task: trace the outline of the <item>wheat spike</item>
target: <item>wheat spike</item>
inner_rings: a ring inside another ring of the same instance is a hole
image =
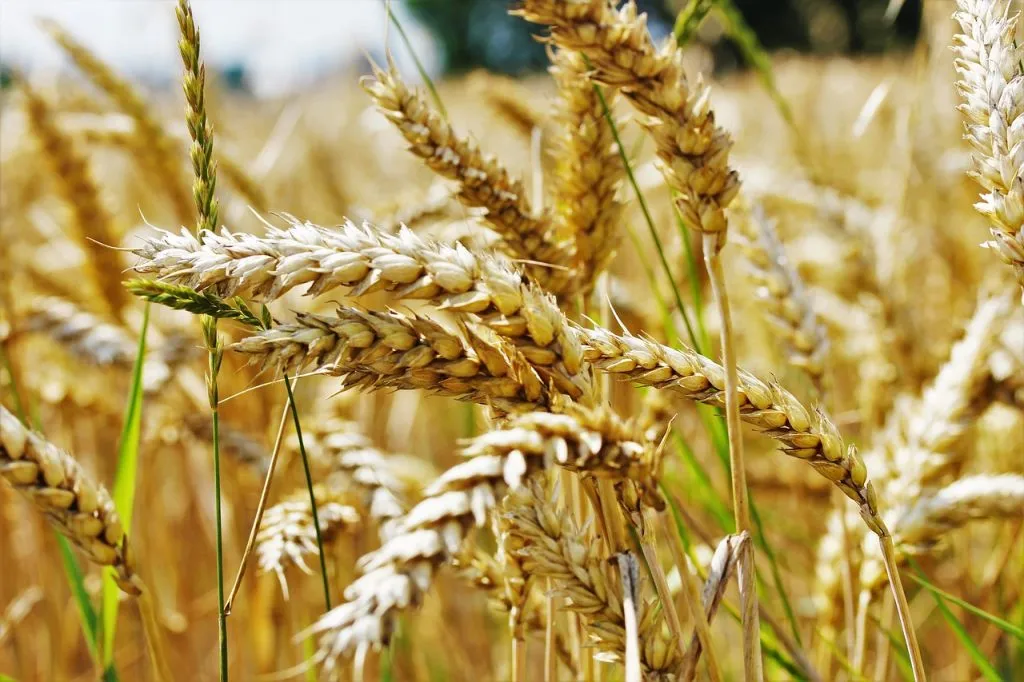
[[[957,0],[958,11],[954,15],[962,32],[953,38],[954,64],[960,77],[957,87],[964,102],[957,108],[964,114],[966,137],[978,154],[973,157],[974,167],[970,174],[984,190],[975,208],[989,220],[993,240],[985,245],[995,250],[1002,260],[1013,267],[1018,283],[1024,288],[1024,181],[1019,151],[1022,140],[1020,118],[1024,111],[1024,76],[1021,65],[1024,52],[1016,43],[1015,36],[1019,14],[1010,15],[1011,4],[1006,0]]]
[[[58,178],[58,186],[74,218],[75,227],[89,263],[88,268],[103,297],[105,307],[114,317],[118,316],[127,299],[127,295],[120,283],[121,264],[118,252],[110,247],[119,241],[112,218],[104,206],[89,163],[71,137],[58,126],[51,107],[24,79],[19,79],[18,84],[24,96],[30,126],[53,173]]]
[[[765,304],[765,315],[775,328],[782,334],[790,363],[805,370],[820,397],[825,393],[825,365],[829,350],[828,338],[806,294],[802,280],[787,258],[773,222],[769,220],[762,207],[755,205],[746,220],[740,220],[740,245],[749,267],[750,274],[758,299]]]
[[[514,411],[546,405],[550,399],[550,391],[538,373],[513,346],[484,327],[464,326],[466,341],[429,319],[395,312],[379,313],[341,306],[333,317],[299,313],[295,324],[279,325],[246,338],[231,346],[232,350],[249,355],[252,360],[288,372],[314,365],[323,373],[343,377],[344,387],[357,386],[367,389],[419,389],[494,406],[503,411]]]
[[[397,613],[421,602],[439,567],[462,553],[470,528],[484,526],[507,488],[517,489],[529,475],[553,464],[598,476],[638,481],[649,498],[656,498],[657,452],[629,437],[632,428],[606,411],[561,404],[562,414],[535,412],[517,416],[503,428],[483,434],[469,442],[462,453],[470,459],[449,469],[424,490],[424,498],[400,522],[396,534],[381,548],[363,557],[358,564],[365,574],[345,590],[346,603],[327,613],[309,631],[319,637],[319,648],[315,658],[329,676],[337,673],[341,658],[354,654],[360,660],[368,649],[389,642]]]
[[[26,317],[25,331],[45,333],[80,358],[100,366],[114,366],[131,371],[138,351],[138,344],[124,328],[80,309],[71,302],[53,297],[34,299]],[[163,387],[171,377],[171,367],[160,358],[148,358],[143,365],[144,390],[151,393]]]
[[[539,578],[551,578],[555,584],[555,596],[566,601],[566,608],[581,615],[600,660],[621,661],[626,658],[627,636],[621,582],[613,578],[606,558],[600,557],[594,549],[597,543],[587,543],[585,532],[577,528],[570,515],[560,512],[557,487],[534,485],[525,486],[511,496],[506,515],[513,550],[522,557],[523,567],[529,575]],[[679,650],[669,636],[660,611],[641,600],[637,603],[640,638],[640,656],[645,680],[672,680],[679,663]]]
[[[147,152],[140,159],[153,178],[168,194],[177,217],[182,223],[191,223],[193,219],[193,206],[179,169],[178,160],[171,139],[133,86],[116,74],[111,68],[53,21],[42,21],[43,27],[82,71],[117,104],[120,109],[134,120],[140,147]]]
[[[483,155],[473,143],[457,134],[438,112],[432,109],[423,94],[406,86],[392,64],[386,71],[375,67],[373,77],[363,78],[362,84],[386,118],[393,123],[410,144],[410,151],[424,160],[430,168],[442,176],[459,183],[458,199],[468,207],[485,209],[487,221],[502,238],[512,254],[519,258],[556,267],[530,266],[529,273],[552,292],[560,292],[571,281],[571,243],[555,240],[548,216],[537,217],[527,198],[521,182],[512,179],[507,171],[492,157]]]
[[[909,556],[919,556],[933,552],[938,544],[951,532],[975,521],[1024,517],[1024,477],[1017,474],[981,475],[965,477],[943,488],[923,495],[914,501],[887,514],[899,557],[904,560]],[[885,584],[886,578],[883,565],[873,546],[865,545],[865,559],[861,569],[861,582],[865,589],[874,590]]]
[[[731,141],[727,133],[716,126],[709,105],[709,91],[700,80],[692,83],[685,77],[680,52],[672,38],[660,49],[655,48],[646,26],[646,15],[638,15],[635,2],[629,1],[617,12],[607,0],[525,0],[515,13],[528,21],[549,26],[551,30],[550,40],[560,48],[577,51],[586,56],[592,68],[590,76],[596,81],[618,89],[647,119],[645,124],[655,143],[667,182],[679,195],[677,203],[688,225],[704,233],[724,233],[728,227],[724,209],[736,195],[739,187],[738,175],[727,166]]]
[[[374,447],[371,441],[351,422],[340,419],[330,419],[316,422],[307,431],[307,448],[319,467],[336,475],[345,475],[351,486],[359,493],[365,514],[378,525],[380,540],[384,543],[394,534],[398,520],[405,514],[410,500],[419,497],[420,491],[407,478],[399,475],[406,460],[399,456],[385,453]]]
[[[293,566],[308,574],[313,574],[305,560],[319,553],[310,502],[309,491],[304,487],[289,495],[286,499],[267,509],[263,517],[256,539],[256,549],[258,565],[261,572],[275,572],[284,594],[288,597],[287,569]],[[358,527],[362,518],[358,511],[351,503],[351,493],[347,490],[346,477],[334,476],[315,486],[312,492],[316,501],[322,541],[326,544],[350,528]]]
[[[580,54],[560,49],[553,55],[551,71],[562,98],[560,117],[561,129],[556,141],[557,162],[553,180],[559,202],[556,208],[555,220],[561,233],[575,237],[579,275],[573,279],[574,287],[586,291],[593,287],[598,276],[606,269],[614,255],[620,239],[619,225],[625,206],[615,198],[624,176],[624,171],[611,127],[605,118],[602,103],[588,74],[589,70]],[[604,96],[610,109],[614,105],[614,92]]]
[[[106,489],[90,478],[70,455],[29,430],[8,410],[0,405],[0,475],[29,501],[65,536],[83,551],[92,563],[113,568],[113,576],[119,587],[129,595],[141,594],[128,552],[128,541],[111,498]]]

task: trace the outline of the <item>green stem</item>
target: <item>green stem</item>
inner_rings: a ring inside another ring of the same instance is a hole
[[[612,116],[602,89],[599,85],[594,83],[593,87],[602,106],[603,113],[611,131],[625,171],[639,203],[651,236],[653,240],[663,269],[670,282],[675,302],[683,318],[691,342],[695,348],[700,349],[701,345],[698,340],[681,297],[679,289],[665,255],[662,243],[655,227],[654,222],[645,198],[637,182],[616,125]],[[589,69],[591,65],[589,61],[584,55],[584,59]]]
[[[300,421],[291,383],[286,375],[284,381],[289,400],[290,409],[294,423],[308,491],[309,495],[316,539],[319,552],[319,559],[322,577],[325,604],[328,611],[332,608],[331,603],[323,542],[321,532],[311,473],[302,433]]]

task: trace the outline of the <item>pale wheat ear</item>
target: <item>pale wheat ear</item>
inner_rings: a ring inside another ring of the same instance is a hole
[[[127,539],[109,492],[89,476],[69,454],[29,430],[8,410],[0,405],[0,474],[40,512],[58,531],[69,539],[95,564],[112,567],[118,588],[130,595],[137,596],[141,592],[134,580],[135,574],[127,549]]]

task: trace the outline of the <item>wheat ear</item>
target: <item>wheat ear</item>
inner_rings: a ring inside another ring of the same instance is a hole
[[[578,394],[582,390],[577,382],[588,361],[596,368],[644,386],[674,390],[689,399],[723,407],[725,376],[722,366],[686,348],[674,349],[642,337],[573,326],[550,299],[526,284],[506,262],[464,249],[428,242],[405,230],[395,236],[347,223],[334,231],[292,219],[288,230],[270,229],[266,237],[227,233],[205,233],[202,245],[191,234],[162,232],[134,252],[142,258],[135,268],[169,282],[213,290],[223,295],[248,294],[270,301],[295,287],[309,283],[309,293],[321,293],[340,286],[352,286],[351,296],[389,289],[396,298],[425,299],[451,312],[478,315],[484,326],[513,341],[531,365],[543,367],[563,392]],[[782,452],[806,460],[858,504],[870,528],[883,533],[874,491],[857,450],[846,448],[837,429],[823,413],[810,411],[786,390],[739,371],[740,418],[782,443]],[[291,363],[302,362],[301,351],[285,336],[308,334],[312,342],[318,335],[286,326],[280,335],[269,332],[274,343],[264,343],[260,334],[246,350],[268,357],[274,344],[293,345],[279,360]],[[314,357],[326,351],[315,349]]]
[[[618,89],[647,119],[646,126],[657,146],[657,151],[669,186],[680,194],[677,203],[688,225],[704,233],[724,232],[728,227],[724,209],[735,196],[739,186],[737,174],[728,167],[727,160],[731,142],[727,133],[716,126],[709,105],[709,92],[702,82],[691,83],[685,76],[681,53],[671,38],[661,49],[656,49],[647,30],[645,15],[637,15],[637,7],[631,0],[617,12],[607,0],[525,0],[514,13],[531,22],[550,26],[551,41],[561,48],[580,52],[587,57],[592,68],[590,75],[594,80]]]
[[[586,631],[598,652],[596,656],[599,660],[622,661],[626,659],[628,643],[626,615],[623,602],[623,589],[619,580],[612,577],[607,561],[594,551],[596,544],[586,542],[584,532],[577,528],[570,515],[559,512],[557,486],[530,485],[513,495],[506,516],[515,550],[523,559],[523,566],[529,575],[553,579],[556,597],[566,600],[566,608],[583,616]],[[645,680],[672,680],[681,656],[675,642],[670,636],[658,610],[640,600],[634,605],[638,608],[639,656]]]
[[[57,178],[60,191],[71,212],[81,244],[88,261],[90,274],[101,292],[107,310],[116,318],[128,298],[120,282],[121,264],[118,252],[110,247],[120,241],[113,227],[113,219],[103,204],[88,161],[70,136],[57,125],[50,105],[23,79],[19,79],[18,84],[24,96],[30,126],[52,171]]]
[[[230,349],[250,356],[250,360],[288,372],[309,366],[317,366],[322,373],[343,377],[344,387],[358,386],[367,389],[418,389],[490,405],[503,411],[515,411],[547,405],[551,398],[550,391],[538,373],[514,346],[484,327],[464,326],[466,341],[430,319],[396,312],[380,313],[342,306],[337,309],[335,317],[299,313],[295,324],[276,326],[239,341]]]
[[[1013,268],[1019,284],[1024,287],[1024,182],[1019,150],[1023,138],[1019,121],[1024,111],[1024,75],[1021,64],[1024,53],[1015,40],[1018,13],[1010,15],[1011,5],[1007,0],[957,0],[958,11],[954,15],[962,31],[953,37],[954,64],[960,77],[957,86],[964,102],[957,108],[966,116],[966,137],[976,151],[973,170],[969,173],[982,187],[981,201],[974,206],[989,220],[993,240],[985,245],[995,250],[1001,259]]]
[[[1024,477],[1015,474],[968,476],[929,494],[925,494],[906,506],[895,510],[890,514],[893,536],[898,558],[902,564],[908,556],[928,555],[951,532],[973,521],[1024,517]],[[866,590],[876,590],[885,581],[885,573],[877,553],[866,548],[866,555],[861,570],[861,583]]]
[[[410,499],[418,497],[420,491],[397,474],[403,464],[400,457],[387,454],[376,448],[368,438],[359,432],[355,424],[342,420],[333,419],[314,423],[307,447],[320,466],[330,472],[346,477],[350,486],[358,493],[365,513],[377,526],[382,543],[387,541],[394,533],[399,520],[405,514]]]
[[[626,477],[638,482],[650,497],[656,497],[656,452],[631,438],[632,428],[608,412],[563,404],[564,414],[533,412],[513,418],[504,428],[475,437],[462,452],[470,459],[450,469],[424,490],[424,498],[401,520],[395,535],[381,548],[363,557],[358,564],[365,574],[345,590],[346,603],[325,614],[309,631],[319,637],[319,647],[315,658],[329,675],[336,674],[341,658],[354,654],[359,661],[370,647],[380,647],[390,639],[398,613],[421,602],[440,566],[462,553],[470,528],[484,526],[507,488],[516,488],[531,474],[553,464],[573,470],[620,479]]]
[[[256,539],[257,562],[261,572],[272,571],[276,574],[286,599],[289,593],[286,573],[288,568],[293,566],[308,574],[313,574],[306,562],[307,557],[318,555],[319,549],[310,504],[309,491],[304,487],[289,495],[286,499],[267,509],[263,517]],[[348,529],[358,527],[362,518],[358,510],[350,504],[352,495],[348,490],[347,477],[335,475],[313,488],[318,510],[321,539],[325,544]]]
[[[459,183],[458,198],[467,206],[486,210],[486,220],[502,238],[512,254],[519,258],[555,267],[530,267],[531,275],[551,291],[560,291],[570,281],[571,244],[553,239],[549,217],[537,217],[527,198],[521,182],[512,179],[507,171],[492,157],[483,155],[472,142],[458,135],[437,111],[432,110],[423,94],[406,86],[392,64],[386,71],[375,67],[373,77],[364,78],[362,84],[385,116],[394,124],[410,144],[410,151],[424,160],[431,169],[443,176]]]
[[[595,285],[598,276],[606,269],[614,255],[620,239],[619,224],[625,208],[615,196],[624,177],[624,171],[613,133],[604,115],[604,108],[592,82],[587,75],[589,70],[580,54],[560,49],[552,55],[553,65],[550,70],[559,89],[562,101],[560,116],[561,129],[555,143],[556,163],[553,180],[558,201],[554,218],[559,233],[575,237],[578,274],[573,280],[573,287],[587,291]],[[610,93],[605,97],[609,107],[613,105],[614,95]]]
[[[826,361],[829,350],[828,339],[824,328],[820,323],[807,295],[801,278],[793,266],[789,263],[773,222],[769,219],[761,206],[755,204],[748,215],[739,221],[740,245],[749,267],[751,280],[755,287],[757,298],[765,304],[764,313],[774,328],[782,334],[789,362],[804,371],[810,379],[819,397],[825,395]]]
[[[34,300],[26,317],[24,330],[46,334],[65,347],[73,354],[86,361],[102,366],[114,366],[130,371],[133,366],[138,348],[137,343],[124,328],[81,309],[69,301],[53,297]],[[143,374],[146,392],[153,392],[164,386],[171,377],[171,370],[167,363],[157,358],[150,358],[145,361]]]
[[[134,120],[140,147],[148,153],[142,155],[143,167],[149,171],[153,178],[168,194],[177,217],[182,222],[188,224],[193,220],[192,203],[180,172],[172,140],[151,112],[143,99],[130,83],[118,76],[111,68],[54,22],[48,20],[41,22],[44,28],[79,68],[84,73],[117,104],[120,109]]]
[[[70,455],[29,430],[8,410],[0,405],[0,475],[31,502],[59,531],[81,549],[94,564],[112,567],[115,580],[120,589],[130,595],[139,595],[141,591],[128,551],[128,540],[109,494],[105,488],[93,480]]]

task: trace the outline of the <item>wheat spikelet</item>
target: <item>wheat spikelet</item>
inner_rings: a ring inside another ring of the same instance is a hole
[[[1024,73],[1020,70],[1024,51],[1016,43],[1015,36],[1018,14],[1010,15],[1010,3],[1006,0],[958,0],[955,16],[963,32],[953,37],[955,66],[961,80],[956,84],[964,102],[957,108],[965,115],[966,137],[978,153],[973,159],[974,167],[970,174],[982,187],[981,201],[974,206],[989,220],[993,241],[987,243],[1015,272],[1018,283],[1024,288],[1024,181],[1019,151],[1022,139],[1020,118],[1024,111]]]
[[[344,387],[358,386],[367,389],[419,389],[494,406],[504,412],[546,405],[550,399],[550,392],[538,373],[515,348],[485,328],[464,327],[467,342],[429,319],[395,312],[377,313],[350,307],[338,307],[336,317],[299,313],[295,324],[277,326],[239,341],[230,349],[249,355],[251,360],[288,372],[315,365],[322,373],[343,377]]]
[[[645,15],[637,15],[636,5],[629,1],[617,12],[607,0],[525,0],[514,13],[531,22],[548,25],[551,30],[551,41],[561,48],[578,51],[587,57],[592,68],[591,76],[595,81],[617,88],[647,118],[646,125],[657,146],[657,151],[668,185],[680,194],[677,203],[688,225],[704,233],[724,233],[728,227],[724,209],[736,195],[739,187],[738,175],[727,166],[731,142],[727,133],[716,126],[709,105],[709,92],[702,82],[690,83],[684,73],[680,52],[672,38],[660,49],[656,49],[647,30]]]
[[[774,327],[782,334],[790,363],[804,370],[811,380],[819,396],[824,394],[825,364],[829,349],[828,339],[804,290],[803,282],[788,260],[774,225],[760,206],[753,206],[747,219],[740,221],[740,245],[747,261],[758,299],[765,304],[765,314]]]
[[[192,222],[193,210],[188,191],[184,185],[171,139],[149,110],[143,99],[130,84],[119,76],[106,64],[52,21],[45,21],[41,24],[78,67],[134,121],[140,147],[147,152],[140,159],[153,178],[168,194],[177,217],[181,221],[187,223]]]
[[[951,532],[973,521],[1024,517],[1024,477],[1016,474],[978,475],[963,478],[945,487],[924,495],[898,509],[893,509],[888,515],[899,557],[905,560],[907,556],[929,554]],[[877,553],[865,546],[866,557],[861,570],[861,581],[866,589],[875,590],[885,583],[885,572]]]
[[[88,162],[68,135],[58,127],[48,103],[21,78],[19,85],[24,96],[30,125],[54,174],[58,180],[58,186],[74,218],[75,225],[89,263],[90,274],[98,287],[108,310],[116,317],[128,298],[120,282],[121,265],[118,252],[109,247],[119,241],[113,226],[113,219],[103,205]]]
[[[555,293],[561,290],[572,278],[566,268],[571,264],[571,251],[568,244],[554,241],[549,218],[538,218],[530,205],[521,182],[511,179],[507,171],[492,157],[482,155],[473,143],[457,135],[446,121],[430,107],[422,93],[408,88],[392,65],[385,71],[375,67],[373,77],[364,78],[361,84],[372,97],[380,110],[398,129],[410,144],[410,151],[421,158],[437,173],[459,183],[459,199],[467,206],[486,210],[486,220],[503,239],[511,252],[518,258],[556,266],[555,268],[531,267],[531,275]]]
[[[563,414],[535,412],[514,417],[504,428],[483,434],[472,440],[462,452],[470,459],[448,470],[424,490],[424,498],[402,519],[395,535],[379,549],[363,557],[358,564],[365,574],[345,590],[346,603],[325,614],[309,631],[319,636],[319,647],[315,659],[329,676],[337,673],[341,658],[354,654],[359,661],[370,647],[378,647],[390,640],[397,614],[422,600],[439,566],[462,553],[470,528],[484,526],[507,488],[517,488],[532,473],[554,464],[590,474],[637,481],[648,497],[656,497],[657,452],[628,437],[632,429],[609,412],[562,404]]]
[[[624,173],[612,130],[604,116],[604,108],[587,74],[588,70],[580,54],[560,49],[552,57],[553,65],[550,70],[558,86],[563,101],[560,115],[562,130],[556,140],[557,165],[554,174],[555,194],[558,198],[555,220],[561,233],[574,236],[579,274],[573,281],[575,287],[587,290],[594,285],[598,275],[606,269],[617,248],[620,237],[618,224],[623,215],[624,205],[615,198]],[[612,93],[605,96],[610,109],[614,101]]]
[[[377,524],[381,541],[386,542],[394,533],[398,521],[408,509],[408,501],[420,494],[407,479],[398,475],[405,461],[400,457],[387,454],[375,448],[370,440],[358,431],[355,424],[341,419],[314,422],[313,429],[307,429],[307,448],[319,467],[338,475],[344,475],[361,496],[366,515]]]
[[[94,564],[112,567],[114,580],[125,593],[132,595],[140,594],[128,552],[127,538],[108,492],[88,476],[70,455],[24,427],[18,419],[5,408],[0,407],[0,475],[36,507],[52,525],[83,551]]]
[[[383,290],[393,291],[397,298],[428,300],[451,312],[475,314],[499,334],[516,339],[519,350],[534,364],[545,366],[559,384],[559,389],[577,398],[580,389],[572,386],[587,381],[580,376],[582,348],[577,333],[550,296],[533,287],[523,285],[521,276],[503,260],[472,252],[460,245],[450,246],[422,240],[407,229],[391,236],[367,225],[360,228],[349,222],[333,231],[289,218],[290,226],[285,231],[272,227],[264,238],[243,234],[203,232],[198,239],[183,231],[179,234],[163,232],[134,251],[142,260],[134,267],[138,272],[153,275],[164,282],[189,286],[201,291],[210,289],[222,296],[241,294],[271,301],[295,287],[309,283],[309,294],[319,294],[339,286],[350,286],[352,297]]]
[[[523,566],[527,573],[538,578],[551,578],[555,584],[554,596],[566,600],[566,608],[583,616],[587,633],[598,653],[598,660],[620,661],[626,659],[627,637],[621,582],[610,574],[607,559],[601,557],[593,550],[597,543],[587,543],[585,531],[577,528],[570,515],[560,512],[557,488],[529,484],[511,496],[506,517],[513,548],[523,559]],[[671,680],[679,663],[679,651],[668,635],[659,611],[640,599],[638,606],[640,657],[645,680]]]
[[[990,382],[989,361],[992,352],[998,348],[1000,331],[1013,311],[1008,295],[981,299],[966,327],[963,338],[954,345],[947,360],[917,401],[895,416],[888,435],[890,465],[893,469],[891,490],[901,500],[912,499],[925,487],[940,479],[963,461],[963,451],[957,446],[973,419],[989,402],[987,390]]]
[[[287,600],[289,594],[286,573],[292,565],[307,574],[313,574],[306,562],[307,557],[316,556],[319,552],[308,490],[304,487],[289,495],[286,499],[267,509],[263,517],[256,539],[256,550],[258,565],[261,572],[275,572]],[[361,516],[356,508],[349,504],[352,495],[347,489],[345,477],[335,476],[313,487],[313,495],[316,500],[321,538],[325,544],[350,528],[359,527]]]

